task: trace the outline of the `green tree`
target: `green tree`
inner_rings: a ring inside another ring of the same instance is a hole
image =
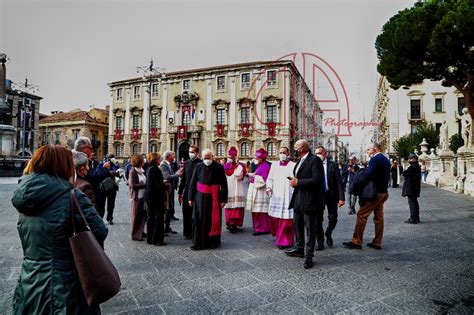
[[[457,153],[457,151],[460,147],[464,145],[464,141],[462,138],[462,136],[456,133],[450,137],[450,143],[449,148],[455,153]]]
[[[394,149],[398,157],[403,158],[407,158],[409,154],[413,153],[415,148],[419,151],[421,149],[420,144],[425,138],[431,148],[435,148],[439,146],[439,134],[433,124],[425,122],[421,122],[417,127],[414,133],[409,134],[399,138],[393,144]]]
[[[398,157],[403,158],[407,158],[409,154],[413,153],[415,145],[414,144],[413,136],[410,134],[411,135],[406,135],[401,137],[395,141],[394,140],[393,147],[394,149],[397,154]]]
[[[401,11],[394,16],[383,26],[382,33],[378,35],[375,44],[379,61],[377,68],[378,72],[386,77],[392,88],[396,89],[420,83],[425,79],[436,81],[442,81],[442,86],[455,86],[463,95],[470,114],[474,119],[474,1],[470,0],[428,0],[418,2],[412,7]]]

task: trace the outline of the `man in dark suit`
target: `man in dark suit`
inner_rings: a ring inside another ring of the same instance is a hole
[[[350,190],[350,186],[354,177],[356,171],[357,172],[358,171],[360,167],[357,163],[357,157],[353,154],[349,159],[348,163],[346,163],[343,167],[342,171],[343,183],[344,188],[348,187],[347,188],[348,193]],[[349,206],[349,210],[350,208],[349,214],[355,214],[356,212],[355,208],[357,200],[357,196],[353,195],[354,194],[349,194],[348,200]]]
[[[315,151],[315,154],[322,160],[325,176],[325,187],[327,187],[324,199],[328,212],[328,226],[324,234],[322,219],[316,223],[317,231],[317,237],[318,245],[317,250],[324,250],[324,235],[326,236],[326,241],[328,246],[333,246],[332,233],[336,226],[338,215],[338,207],[342,207],[345,203],[345,198],[344,187],[341,174],[336,163],[328,160],[328,154],[323,146],[318,146]]]
[[[380,145],[374,142],[368,150],[368,153],[371,158],[370,159],[368,167],[365,171],[364,176],[366,182],[373,181],[378,195],[373,199],[367,200],[368,199],[359,198],[360,209],[357,213],[357,219],[352,241],[343,243],[343,245],[350,249],[361,249],[362,247],[363,236],[367,219],[373,211],[374,215],[375,235],[372,242],[368,243],[367,246],[375,249],[380,250],[383,236],[384,222],[384,204],[388,198],[388,184],[391,166],[389,160],[382,154]]]
[[[421,174],[421,168],[418,162],[418,156],[415,154],[411,154],[409,157],[409,167],[403,172],[402,176],[405,178],[402,190],[402,197],[408,197],[408,201],[410,212],[410,218],[404,223],[412,224],[416,224],[420,223],[418,197],[420,196]]]
[[[199,157],[199,147],[192,145],[189,149],[189,153],[190,159],[184,162],[183,171],[178,191],[178,199],[181,205],[182,203],[183,219],[183,235],[188,239],[192,239],[192,207],[189,206],[188,201],[188,195],[192,176],[196,165],[202,161]]]
[[[288,256],[305,257],[304,266],[305,269],[312,268],[313,264],[312,258],[314,251],[316,239],[316,222],[323,216],[324,206],[324,171],[322,161],[310,152],[309,143],[305,140],[301,139],[296,142],[294,149],[295,153],[299,158],[294,170],[294,177],[290,179],[290,184],[294,189],[289,208],[294,210],[294,225],[296,241],[295,246],[291,249],[285,252]]]
[[[171,185],[171,189],[168,196],[169,204],[166,214],[165,221],[165,233],[176,234],[178,233],[174,231],[170,228],[170,223],[175,214],[174,193],[175,189],[178,187],[179,177],[181,177],[183,170],[179,168],[176,174],[173,168],[173,164],[175,161],[175,152],[171,151],[165,151],[164,153],[163,160],[160,166],[163,175],[164,181]]]

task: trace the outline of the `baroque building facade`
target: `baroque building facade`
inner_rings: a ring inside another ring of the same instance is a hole
[[[425,122],[433,124],[439,133],[443,121],[446,121],[449,137],[460,132],[460,122],[459,118],[465,105],[463,94],[453,87],[443,87],[440,82],[425,80],[420,84],[413,85],[406,89],[392,90],[385,78],[381,77],[378,82],[376,98],[373,109],[373,121],[380,122],[373,130],[372,140],[381,144],[385,147],[386,152],[392,155],[397,155],[393,148],[393,143],[401,137],[415,131],[418,124]],[[429,147],[435,147],[431,143]]]
[[[108,136],[109,114],[108,108],[105,109],[93,108],[88,111],[78,109],[68,112],[58,112],[43,118],[39,122],[39,136],[38,141],[41,145],[54,144],[66,145],[72,148],[76,139],[81,136],[87,136],[91,141],[92,146],[97,159],[100,160],[107,154],[108,146]]]
[[[321,125],[322,115],[317,102],[292,61],[283,60],[245,63],[174,72],[142,78],[136,78],[108,83],[113,100],[109,110],[109,150],[122,160],[133,154],[170,150],[176,151],[179,159],[187,159],[189,146],[193,145],[213,150],[217,159],[225,157],[229,147],[236,146],[242,159],[251,159],[258,148],[263,147],[269,152],[269,159],[278,159],[278,149],[283,146],[291,148],[297,138],[307,138],[314,145],[318,142],[318,138],[322,133]]]

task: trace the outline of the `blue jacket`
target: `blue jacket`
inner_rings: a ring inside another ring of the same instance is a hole
[[[381,153],[375,155],[370,159],[368,167],[364,174],[366,181],[372,180],[375,182],[376,188],[378,193],[388,193],[388,184],[390,176],[390,167],[391,169],[390,161]]]

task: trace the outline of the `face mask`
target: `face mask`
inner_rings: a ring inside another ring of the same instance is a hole
[[[195,153],[191,153],[190,151],[189,156],[190,158],[194,160],[196,156],[196,154]]]
[[[317,154],[317,155],[323,162],[325,160],[324,156],[321,154]]]
[[[144,158],[144,163],[146,163],[146,158]]]
[[[293,151],[293,155],[297,157],[301,156],[300,155],[300,149],[295,148]]]
[[[259,165],[259,161],[258,160],[254,160],[254,164],[257,165]]]
[[[110,161],[114,164],[116,164],[117,160],[115,158],[111,158]]]
[[[232,158],[228,158],[227,161],[229,163],[233,163],[234,161]]]
[[[279,154],[279,157],[280,161],[286,161],[287,157],[287,155],[285,154]]]
[[[204,160],[203,162],[206,166],[210,166],[212,164],[212,160]]]

